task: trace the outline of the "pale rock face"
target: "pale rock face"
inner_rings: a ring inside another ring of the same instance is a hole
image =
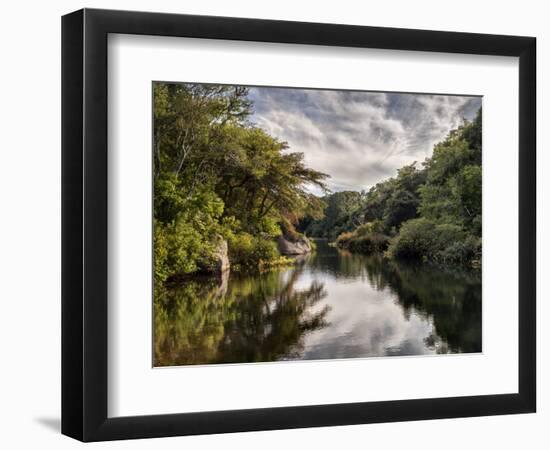
[[[228,246],[227,241],[220,237],[218,241],[217,247],[214,253],[215,261],[216,265],[215,266],[215,270],[218,274],[222,274],[230,270],[230,262],[228,256]]]
[[[277,243],[279,251],[282,255],[303,255],[311,252],[312,248],[309,240],[304,236],[299,237],[295,242],[291,241],[287,239],[283,236],[278,236]]]

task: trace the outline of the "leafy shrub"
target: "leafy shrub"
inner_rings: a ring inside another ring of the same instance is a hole
[[[391,258],[402,259],[421,260],[426,258],[433,246],[435,235],[435,224],[425,219],[420,219],[410,220],[402,225],[399,235],[391,240],[387,253]]]
[[[462,241],[457,241],[452,243],[439,252],[439,263],[445,263],[479,265],[481,262],[481,239],[471,235],[469,235]]]
[[[347,248],[348,245],[350,241],[355,235],[353,232],[344,232],[337,237],[336,241],[336,245],[341,248]]]
[[[384,223],[380,220],[373,220],[375,221],[368,222],[359,226],[355,229],[353,233],[358,236],[363,236],[374,233],[383,234],[384,228]]]
[[[276,260],[280,256],[275,243],[270,238],[261,236],[254,236],[246,232],[242,232],[237,234],[233,234],[228,238],[229,254],[232,270],[256,269],[265,263]]]
[[[155,282],[160,283],[172,277],[178,277],[200,271],[211,271],[215,264],[215,258],[214,254],[219,243],[219,237],[230,233],[232,228],[236,226],[234,221],[223,219],[220,224],[220,219],[224,209],[223,201],[213,192],[200,190],[189,198],[183,198],[179,189],[167,178],[162,181],[165,188],[164,195],[155,199],[155,208],[163,208],[165,218],[170,219],[165,222],[155,219],[154,224],[154,260]]]
[[[389,238],[385,235],[378,231],[382,224],[378,221],[362,224],[352,232],[347,232],[340,234],[336,240],[336,244],[339,248],[346,249],[352,252],[369,254],[376,252],[382,252],[387,249],[389,242]]]
[[[481,249],[481,239],[468,234],[458,225],[445,223],[440,224],[424,218],[409,220],[403,224],[398,235],[392,239],[386,254],[391,258],[406,260],[415,260],[425,262],[431,262],[439,264],[471,264],[476,258],[480,259]]]
[[[388,237],[384,235],[376,233],[372,233],[351,239],[346,248],[352,252],[369,254],[376,252],[382,252],[387,249],[389,241]]]
[[[166,280],[169,275],[169,270],[166,264],[166,260],[168,256],[169,249],[167,243],[166,234],[161,225],[156,222],[153,224],[154,230],[154,278],[156,283],[160,283]]]
[[[254,248],[251,256],[253,261],[259,263],[266,262],[277,259],[280,256],[275,242],[273,240],[264,238],[260,236],[255,236],[253,240]]]
[[[155,269],[155,280],[161,282],[171,277],[181,276],[202,270],[211,270],[214,264],[213,256],[217,245],[217,240],[213,238],[207,238],[199,232],[192,222],[183,219],[179,219],[168,225],[155,224],[155,259],[154,263]]]

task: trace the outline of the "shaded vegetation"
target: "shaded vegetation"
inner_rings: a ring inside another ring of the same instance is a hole
[[[327,238],[331,240],[335,239],[342,233],[350,230],[361,224],[359,214],[363,207],[365,202],[365,193],[354,191],[344,191],[340,192],[334,192],[320,198],[324,207],[323,213],[320,218],[316,219],[309,215],[303,218],[299,221],[298,228],[307,235],[319,238]]]

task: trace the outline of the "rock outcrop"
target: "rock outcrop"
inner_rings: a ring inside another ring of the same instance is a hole
[[[213,254],[215,261],[215,272],[218,274],[222,274],[230,270],[230,263],[228,255],[228,246],[227,241],[220,236],[217,242],[217,246]]]
[[[303,255],[311,252],[312,248],[311,244],[308,238],[304,236],[299,236],[292,240],[284,236],[279,236],[277,240],[278,249],[281,254],[289,256],[294,255]]]

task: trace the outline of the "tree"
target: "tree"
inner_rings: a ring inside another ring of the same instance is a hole
[[[467,122],[449,133],[443,141],[435,145],[432,156],[424,161],[422,169],[417,169],[415,163],[399,169],[396,177],[380,182],[368,191],[362,207],[362,225],[347,229],[337,240],[338,245],[349,250],[371,252],[373,248],[384,249],[385,235],[393,236],[386,255],[395,259],[410,259],[445,264],[479,265],[481,257],[481,211],[482,207],[481,108],[472,122]]]
[[[386,227],[386,231],[390,231],[393,228],[398,229],[403,222],[418,216],[417,210],[420,203],[420,196],[417,189],[426,181],[426,170],[417,170],[415,162],[398,170],[398,174],[393,185],[393,189],[385,204],[383,216],[384,223]]]
[[[322,213],[321,217],[314,218],[310,215],[305,217],[298,227],[308,235],[315,237],[326,237],[334,240],[341,232],[351,229],[361,223],[355,215],[361,208],[364,197],[364,193],[353,191],[343,191],[329,194],[322,198]]]
[[[253,239],[254,246],[242,245],[247,235],[273,237],[281,234],[281,224],[295,223],[306,214],[321,216],[322,202],[308,193],[307,186],[314,185],[326,190],[324,181],[328,176],[305,166],[303,154],[289,151],[288,144],[278,140],[249,122],[252,106],[246,87],[198,84],[155,83],[153,88],[154,100],[154,205],[156,260],[157,281],[162,281],[175,275],[208,270],[211,264],[209,259],[215,249],[215,243],[221,235],[241,249],[250,248],[251,261],[259,262],[259,255],[278,257],[273,252],[260,250],[266,248],[261,239]]]

